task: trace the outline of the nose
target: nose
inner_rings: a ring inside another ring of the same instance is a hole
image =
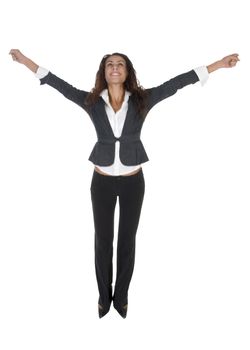
[[[113,64],[113,68],[112,66],[113,71],[116,71],[118,69],[118,65],[117,64]]]

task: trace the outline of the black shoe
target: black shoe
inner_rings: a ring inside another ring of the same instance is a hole
[[[99,318],[101,318],[105,316],[109,311],[110,307],[105,309],[99,302],[98,305],[98,310]]]
[[[121,317],[125,319],[127,315],[128,304],[125,305],[121,307],[118,307],[114,306],[114,307],[120,315]]]
[[[104,313],[104,309],[102,305],[98,304],[98,310],[99,318],[102,318],[105,314]]]

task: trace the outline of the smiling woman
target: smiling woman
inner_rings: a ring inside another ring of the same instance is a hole
[[[148,158],[140,138],[141,131],[146,115],[156,104],[171,96],[184,87],[199,81],[203,84],[208,78],[209,73],[221,68],[229,68],[235,66],[239,60],[238,54],[232,54],[207,66],[198,67],[165,82],[159,86],[144,90],[139,84],[132,63],[126,55],[119,53],[103,56],[96,77],[95,85],[91,92],[78,89],[71,85],[37,64],[22,54],[19,50],[14,49],[9,52],[15,61],[21,63],[34,72],[42,84],[50,85],[79,106],[89,115],[94,125],[98,139],[89,158],[94,163],[94,170],[91,185],[91,194],[95,231],[95,262],[96,274],[99,292],[98,311],[100,318],[107,314],[112,302],[115,308],[124,319],[127,315],[128,305],[128,291],[134,268],[136,235],[144,196],[145,186],[142,165]],[[113,293],[113,269],[112,265],[114,228],[114,216],[117,198],[119,198],[120,211],[117,250],[117,271],[116,280]]]

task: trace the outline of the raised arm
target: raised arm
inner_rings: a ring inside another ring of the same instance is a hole
[[[13,60],[19,63],[23,64],[34,73],[36,73],[39,66],[33,61],[21,53],[21,51],[17,49],[11,49],[9,53],[11,55]]]
[[[202,66],[192,70],[188,72],[175,77],[164,83],[154,88],[147,89],[149,96],[148,111],[157,103],[170,96],[176,94],[177,90],[181,89],[187,85],[196,83],[199,79],[202,85],[205,83],[208,78],[209,74],[221,68],[231,68],[235,66],[239,60],[239,55],[235,53],[227,56],[207,66]]]
[[[84,102],[89,92],[82,90],[76,88],[47,70],[42,68],[46,73],[46,75],[42,77],[39,77],[41,84],[47,84],[54,88],[64,95],[68,99],[77,104],[81,107],[87,112],[89,111],[87,107]],[[13,60],[19,63],[23,64],[34,73],[39,73],[40,75],[39,68],[41,72],[41,67],[33,61],[21,53],[21,51],[17,49],[11,49],[9,53],[12,57]]]
[[[208,73],[214,72],[215,71],[221,68],[230,68],[235,67],[238,61],[240,61],[239,56],[238,54],[232,54],[227,56],[226,56],[220,60],[217,61],[207,66]]]

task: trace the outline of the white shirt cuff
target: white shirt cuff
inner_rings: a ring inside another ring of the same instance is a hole
[[[47,69],[39,66],[36,73],[35,72],[35,76],[39,79],[41,79],[45,77],[49,72]]]
[[[202,86],[206,83],[209,77],[209,74],[206,66],[201,66],[194,69],[194,70],[196,73],[199,79]]]

